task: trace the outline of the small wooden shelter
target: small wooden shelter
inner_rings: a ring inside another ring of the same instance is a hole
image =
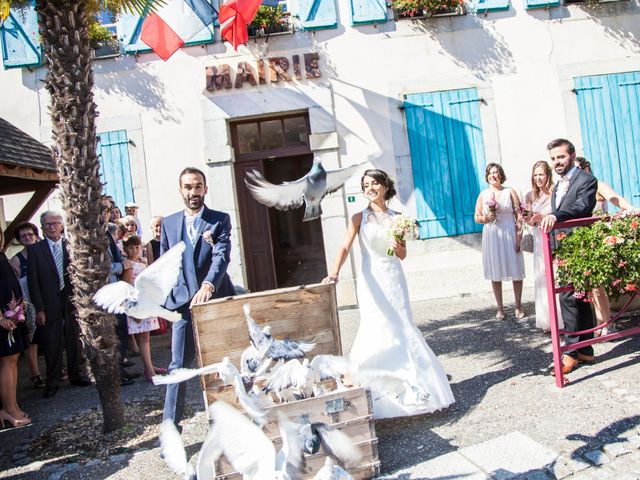
[[[43,144],[2,118],[0,118],[0,195],[7,195],[32,192],[31,197],[11,222],[5,232],[5,239],[12,238],[15,227],[22,222],[29,220],[45,201],[58,184],[58,178],[57,169],[50,149]],[[6,241],[2,251],[4,251],[10,242]]]

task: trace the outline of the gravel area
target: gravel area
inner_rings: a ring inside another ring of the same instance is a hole
[[[598,363],[592,366],[582,366],[570,375],[571,384],[563,389],[556,388],[553,379],[545,373],[551,360],[550,337],[535,329],[533,314],[517,322],[512,311],[507,310],[507,320],[499,321],[494,318],[493,300],[490,294],[413,303],[416,323],[450,375],[456,403],[447,410],[424,416],[379,421],[375,424],[383,473],[388,474],[457,450],[518,431],[565,457],[579,458],[608,444],[625,440],[640,430],[640,391],[639,336],[596,345]],[[45,455],[35,458],[29,457],[31,442],[58,421],[72,422],[78,414],[96,407],[98,403],[94,388],[65,387],[52,399],[44,399],[27,385],[26,364],[21,364],[22,377],[19,392],[21,405],[34,419],[33,427],[0,431],[1,479],[151,479],[155,480],[176,478],[159,457],[156,442],[150,440],[99,461],[87,461],[78,455],[61,458]],[[197,382],[191,381],[187,396],[194,413],[185,422],[183,434],[188,453],[194,461],[206,428],[202,399]],[[136,384],[122,388],[123,402],[147,401],[154,405],[163,398],[164,390],[137,379]],[[359,310],[340,311],[344,351],[348,351],[358,325]],[[169,358],[168,337],[154,337],[154,357],[159,365],[167,365]],[[638,317],[623,321],[625,325],[637,325]],[[534,305],[525,302],[525,311],[532,314]],[[532,291],[525,291],[525,298],[532,298]]]

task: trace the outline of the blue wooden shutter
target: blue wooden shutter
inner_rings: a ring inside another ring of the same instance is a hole
[[[640,147],[637,140],[640,133],[640,71],[618,74],[578,77],[574,79],[585,156],[591,163],[593,172],[596,177],[607,183],[616,191],[636,206],[640,206]]]
[[[335,0],[299,0],[299,15],[303,29],[307,30],[337,28],[337,17]]]
[[[605,75],[574,78],[574,82],[577,99],[585,157],[591,162],[593,172],[596,177],[609,184],[618,192],[622,183],[618,148],[616,138],[617,134],[609,85]]]
[[[0,30],[2,38],[2,49],[3,63],[5,68],[12,68],[38,66],[42,64],[42,53],[39,39],[38,20],[33,1],[31,5],[23,8],[11,8],[9,16],[2,24]]]
[[[640,71],[608,75],[609,86],[611,93],[613,110],[616,127],[616,133],[622,183],[619,189],[613,188],[636,207],[640,207],[640,76]]]
[[[544,8],[549,7],[556,6],[560,5],[560,0],[524,0],[525,5],[527,9]]]
[[[352,15],[352,24],[382,23],[387,21],[387,11],[386,0],[350,0],[350,4]]]
[[[416,201],[417,215],[420,231],[420,238],[431,238],[452,235],[456,233],[453,204],[450,198],[451,186],[450,172],[448,166],[446,140],[444,136],[444,117],[439,113],[442,109],[438,92],[407,95],[404,105],[405,109],[413,172]]]
[[[501,11],[509,9],[509,0],[473,0],[470,4],[471,10],[477,13],[485,13],[491,11]]]
[[[473,217],[477,197],[481,189],[481,181],[484,177],[485,156],[480,117],[479,100],[476,89],[467,89],[407,95],[405,103],[405,108],[414,180],[417,213],[421,239],[454,235],[480,231],[482,227],[474,222]]]
[[[482,226],[474,222],[475,202],[481,190],[481,181],[484,177],[484,172],[486,164],[479,105],[480,101],[475,88],[453,90],[441,92],[442,103],[445,120],[448,157],[452,181],[452,188],[451,192],[455,213],[456,230],[458,234],[480,231]]]
[[[105,193],[112,196],[117,205],[122,209],[127,202],[134,201],[129,155],[128,148],[129,144],[126,131],[124,130],[116,130],[118,131],[104,132],[99,134],[100,139],[99,146],[101,178],[105,185]]]

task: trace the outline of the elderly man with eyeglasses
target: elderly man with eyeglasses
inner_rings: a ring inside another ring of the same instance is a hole
[[[46,211],[41,215],[40,220],[43,232],[45,238],[28,248],[27,273],[29,292],[36,311],[36,322],[42,333],[46,370],[44,398],[51,397],[57,393],[60,384],[64,350],[66,349],[67,370],[71,386],[86,386],[92,384],[82,375],[81,362],[81,347],[79,339],[79,327],[71,300],[73,287],[68,273],[69,261],[67,241],[61,236],[64,228],[62,215],[54,211]]]

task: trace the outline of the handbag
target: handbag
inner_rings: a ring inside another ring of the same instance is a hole
[[[533,253],[534,248],[533,233],[533,228],[526,224],[524,224],[523,229],[523,233],[520,245],[520,250],[524,252]]]
[[[156,336],[165,334],[168,330],[168,322],[165,318],[158,317],[158,321],[159,327],[156,329],[150,332],[150,335]]]

